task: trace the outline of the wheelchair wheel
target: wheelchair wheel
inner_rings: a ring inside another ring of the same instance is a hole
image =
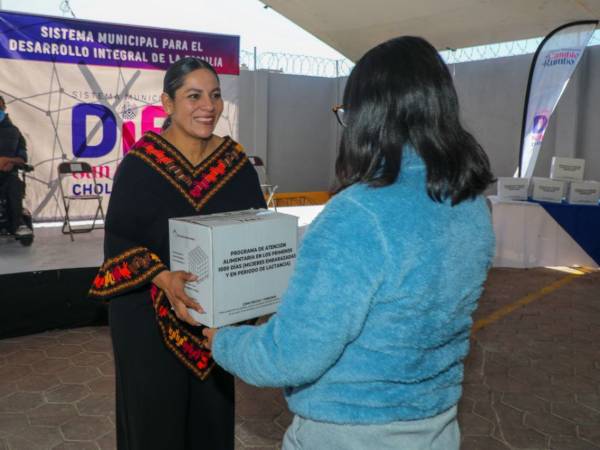
[[[27,247],[32,245],[34,238],[32,234],[31,236],[25,237],[18,239],[21,245],[22,245]]]

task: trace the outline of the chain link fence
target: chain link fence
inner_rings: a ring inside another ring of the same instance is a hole
[[[340,60],[296,54],[268,52],[259,53],[255,48],[254,51],[242,50],[240,54],[240,66],[242,70],[262,70],[281,73],[321,77],[347,77],[355,64],[346,58]],[[457,49],[447,49],[439,52],[447,64],[452,64],[528,54],[533,54],[544,38],[536,38]],[[600,45],[600,30],[596,30],[593,34],[588,46]]]

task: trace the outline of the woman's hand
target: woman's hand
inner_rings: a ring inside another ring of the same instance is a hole
[[[204,313],[202,307],[192,298],[186,294],[184,288],[186,282],[191,282],[197,280],[197,276],[185,271],[163,271],[153,278],[153,283],[162,290],[164,291],[176,315],[179,319],[192,325],[200,325],[191,316],[187,308],[190,308],[200,313]]]
[[[203,335],[207,338],[206,343],[206,345],[211,351],[214,337],[219,329],[213,328],[204,328],[202,331]]]

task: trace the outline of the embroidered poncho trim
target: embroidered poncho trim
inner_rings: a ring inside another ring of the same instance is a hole
[[[231,177],[235,175],[248,160],[240,145],[227,138],[223,142],[208,158],[195,168],[188,161],[178,150],[160,136],[149,131],[129,153],[141,159],[153,168],[180,192],[198,212],[210,199]]]
[[[149,165],[179,192],[196,211],[200,211],[205,204],[249,161],[241,146],[229,138],[225,138],[221,145],[205,160],[195,168],[181,153],[167,141],[155,133],[147,132],[129,153]],[[167,268],[160,258],[146,247],[136,246],[106,260],[101,267],[89,292],[90,297],[103,300],[126,293],[149,283],[159,273]],[[185,366],[201,379],[205,379],[214,366],[214,362],[201,334],[202,327],[198,327],[193,330],[176,317],[164,292],[152,283],[149,291],[155,312],[155,316],[165,344]]]
[[[89,292],[90,296],[100,299],[106,299],[120,293],[134,289],[147,283],[159,273],[167,268],[161,261],[159,257],[148,249],[144,247],[135,247],[113,258],[106,260],[100,268],[97,275],[94,279],[92,287]]]

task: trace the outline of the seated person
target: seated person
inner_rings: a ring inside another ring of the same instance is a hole
[[[32,234],[32,230],[24,224],[22,212],[23,208],[22,204],[24,196],[24,184],[20,179],[17,172],[18,166],[27,162],[27,155],[26,142],[20,131],[11,121],[6,112],[6,103],[0,95],[0,194],[7,199],[8,207],[9,232],[19,237],[27,236]]]

